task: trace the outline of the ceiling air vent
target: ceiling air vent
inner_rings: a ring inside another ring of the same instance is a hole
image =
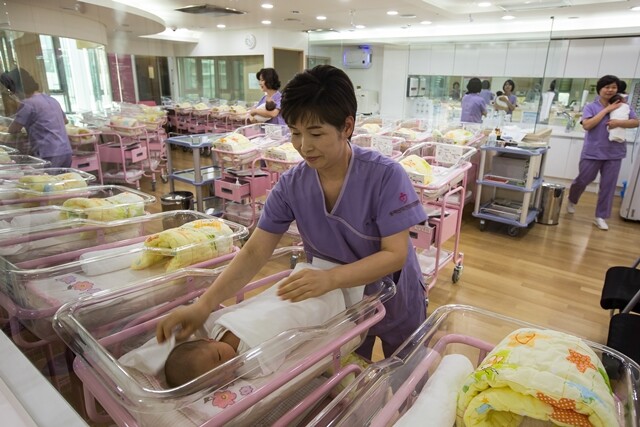
[[[538,10],[545,9],[560,8],[572,6],[572,2],[568,0],[534,0],[532,1],[521,2],[513,1],[499,1],[495,3],[496,6],[501,8],[506,12],[517,12]]]
[[[201,5],[193,5],[180,8],[174,10],[178,11],[193,14],[206,14],[216,16],[216,17],[232,15],[239,15],[246,14],[247,12],[239,10],[232,8],[216,6],[216,5],[203,4]]]

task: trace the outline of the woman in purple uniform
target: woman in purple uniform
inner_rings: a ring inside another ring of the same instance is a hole
[[[467,93],[463,98],[461,102],[461,122],[478,123],[482,123],[482,117],[487,115],[486,104],[484,99],[480,94],[482,87],[482,83],[479,78],[471,78],[467,85]]]
[[[618,177],[622,161],[626,155],[626,143],[615,142],[609,140],[608,129],[621,128],[638,128],[639,122],[633,109],[631,109],[628,120],[616,120],[610,119],[610,112],[620,107],[620,102],[609,103],[610,99],[618,93],[618,77],[611,75],[605,75],[599,79],[596,85],[598,96],[593,102],[586,105],[582,114],[582,126],[586,132],[579,164],[579,173],[571,185],[568,198],[567,212],[571,214],[575,212],[576,206],[587,185],[594,181],[599,172],[601,176],[599,187],[594,223],[599,229],[608,230],[608,225],[605,220],[610,217]]]
[[[295,302],[323,294],[333,289],[353,287],[374,282],[386,276],[392,277],[397,287],[397,294],[386,303],[386,317],[369,332],[370,336],[359,350],[360,355],[370,357],[375,337],[380,337],[385,355],[389,356],[426,318],[426,307],[422,274],[409,237],[409,228],[427,219],[408,176],[398,163],[376,152],[349,144],[354,129],[357,104],[352,83],[343,71],[331,66],[321,65],[297,75],[286,85],[282,100],[282,115],[291,131],[291,142],[305,161],[283,175],[268,197],[256,230],[229,266],[194,305],[178,309],[158,325],[157,336],[160,343],[171,336],[174,327],[180,325],[181,329],[176,336],[177,340],[185,339],[203,323],[213,308],[246,285],[267,261],[291,223],[295,220],[309,258],[320,258],[339,265],[329,270],[304,270],[292,275],[280,286],[278,293],[284,299]]]

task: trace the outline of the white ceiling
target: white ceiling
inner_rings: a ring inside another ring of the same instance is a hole
[[[272,21],[269,27],[288,31],[331,30],[310,33],[312,39],[329,42],[386,41],[401,43],[413,40],[500,38],[518,38],[518,34],[530,36],[535,33],[547,36],[551,30],[558,35],[575,35],[640,34],[640,12],[630,12],[631,6],[640,6],[640,0],[495,0],[490,7],[479,7],[478,1],[462,0],[328,0],[321,1],[299,0],[90,0],[83,1],[64,0],[18,0],[19,3],[54,9],[73,14],[80,14],[104,23],[109,31],[122,32],[130,37],[147,36],[169,39],[188,33],[196,39],[199,32],[246,30],[266,27],[262,20]],[[244,11],[242,15],[187,14],[174,9],[199,4],[207,4]],[[273,4],[273,9],[263,9],[260,4],[268,2]],[[516,18],[507,22],[500,18],[506,14]],[[392,9],[399,13],[395,16],[386,15]],[[321,21],[315,18],[322,14],[328,19]],[[364,25],[365,29],[356,29],[355,25]],[[216,27],[220,24],[226,25],[223,30]],[[432,24],[420,24],[429,20]],[[157,35],[165,28],[164,34]]]

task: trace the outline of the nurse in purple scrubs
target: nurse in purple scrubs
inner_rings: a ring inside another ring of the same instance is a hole
[[[618,177],[622,162],[626,155],[626,142],[618,142],[610,141],[607,128],[636,128],[640,123],[633,109],[630,110],[629,119],[623,120],[616,120],[610,119],[610,112],[620,107],[620,102],[614,103],[609,103],[610,99],[618,93],[618,77],[611,75],[605,75],[599,79],[596,85],[598,96],[594,101],[585,106],[582,115],[582,126],[586,132],[579,164],[579,174],[572,182],[568,197],[567,212],[573,215],[580,197],[588,185],[593,182],[599,173],[601,177],[599,187],[594,223],[600,230],[608,230],[608,225],[605,220],[610,217]]]
[[[176,325],[182,326],[175,338],[185,339],[202,324],[212,310],[247,284],[267,261],[291,223],[295,220],[309,258],[320,258],[338,265],[330,270],[304,270],[292,275],[280,286],[278,293],[282,298],[294,302],[321,295],[333,289],[353,287],[377,281],[384,277],[391,277],[397,285],[397,294],[386,303],[386,317],[371,330],[359,353],[370,358],[376,335],[381,339],[385,356],[389,356],[426,318],[426,306],[422,273],[409,237],[409,228],[427,219],[413,187],[405,172],[398,163],[374,151],[349,144],[355,122],[357,103],[352,83],[343,71],[332,66],[322,65],[297,75],[287,85],[283,93],[282,114],[291,131],[291,142],[305,161],[283,175],[269,196],[257,227],[248,241],[229,266],[194,305],[178,309],[158,325],[157,338],[161,342],[170,337]]]
[[[507,114],[511,114],[517,106],[517,97],[512,93],[515,89],[515,84],[513,80],[509,79],[504,82],[503,87],[503,92],[507,99],[507,105],[508,109]]]
[[[486,104],[484,99],[480,94],[482,87],[482,82],[477,78],[471,78],[467,85],[467,93],[463,98],[461,102],[461,109],[462,107],[461,118],[461,122],[478,123],[482,123],[482,117],[487,115]]]

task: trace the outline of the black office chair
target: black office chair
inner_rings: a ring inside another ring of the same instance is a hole
[[[612,316],[610,320],[607,346],[614,348],[640,364],[640,342],[637,338],[640,331],[640,315],[632,313],[640,313],[640,269],[637,268],[640,263],[640,257],[632,267],[622,267],[618,266],[609,268],[606,274],[600,303],[602,308],[611,310]]]

